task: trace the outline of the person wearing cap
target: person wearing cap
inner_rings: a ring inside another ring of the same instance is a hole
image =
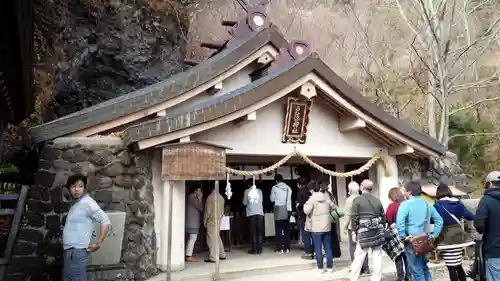
[[[348,233],[349,245],[349,250],[351,261],[355,260],[354,259],[354,254],[356,247],[356,242],[351,239],[353,234],[351,224],[351,218],[353,201],[359,196],[360,186],[356,181],[351,181],[348,185],[348,193],[349,195],[345,203],[345,213],[346,223],[344,227],[344,231]],[[365,258],[361,272],[361,275],[369,274],[368,257]]]
[[[500,171],[493,171],[487,175],[486,180],[484,196],[481,198],[477,208],[474,221],[474,225],[478,233],[483,234],[483,245],[485,261],[486,280],[491,281],[500,280],[500,228],[497,226],[500,225],[500,215],[496,215],[500,213]]]

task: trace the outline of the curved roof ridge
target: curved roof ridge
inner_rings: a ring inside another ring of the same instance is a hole
[[[271,93],[278,92],[296,81],[312,73],[325,82],[343,99],[354,106],[358,110],[365,114],[380,124],[389,128],[394,132],[436,154],[444,155],[447,149],[435,139],[415,129],[403,121],[395,118],[381,108],[367,99],[353,88],[322,61],[316,53],[312,53],[305,58],[272,70],[268,74],[245,86],[231,91],[227,96],[212,100],[207,103],[190,108],[190,110],[174,116],[169,116],[149,121],[128,128],[122,133],[122,138],[126,144],[130,144],[170,133],[205,123],[239,111],[252,105],[268,97]]]

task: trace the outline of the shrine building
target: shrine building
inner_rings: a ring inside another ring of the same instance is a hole
[[[73,172],[88,175],[90,194],[108,211],[120,211],[126,214],[120,262],[130,267],[140,281],[167,267],[167,245],[170,238],[172,247],[172,270],[185,269],[185,215],[186,195],[191,186],[207,186],[218,180],[229,213],[242,212],[240,194],[245,187],[240,182],[252,177],[230,172],[259,170],[272,165],[288,156],[288,161],[274,171],[256,176],[257,185],[261,184],[265,194],[276,172],[282,174],[290,185],[301,177],[318,180],[330,185],[341,209],[347,197],[347,182],[367,178],[376,183],[376,192],[386,208],[389,203],[388,190],[402,185],[398,173],[398,161],[426,161],[429,157],[445,155],[446,149],[436,140],[415,130],[408,124],[394,118],[364,97],[339,76],[315,53],[307,41],[287,41],[261,10],[251,10],[246,17],[236,22],[224,22],[230,29],[231,37],[223,43],[204,44],[215,50],[214,54],[201,62],[189,62],[190,68],[166,80],[35,127],[30,131],[32,139],[41,147],[37,184],[51,190],[50,200],[55,208],[45,211],[44,216],[63,215],[67,209],[58,210],[55,206],[66,206],[67,198],[63,198],[65,181]],[[333,176],[310,166],[310,161],[334,173],[356,172],[349,176]],[[168,222],[171,215],[172,231],[169,237]],[[169,214],[170,201],[173,213]],[[228,191],[227,182],[232,184]]]

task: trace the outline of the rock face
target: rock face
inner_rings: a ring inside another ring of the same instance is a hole
[[[417,161],[405,156],[400,156],[397,158],[398,162],[398,173],[401,185],[412,180],[421,180],[425,183],[430,183],[437,184],[443,182],[449,185],[453,185],[465,192],[470,192],[470,186],[466,175],[460,166],[457,155],[451,152],[447,152],[446,155],[439,158],[435,158],[429,161]]]
[[[41,151],[39,170],[36,175],[36,186],[29,190],[25,218],[15,246],[15,257],[12,261],[13,266],[9,268],[10,280],[28,275],[37,281],[60,280],[62,251],[61,238],[67,212],[70,207],[69,194],[64,185],[71,174],[80,173],[88,177],[88,189],[90,194],[105,211],[119,211],[126,212],[126,216],[121,265],[115,265],[110,269],[92,269],[90,276],[93,281],[113,280],[108,276],[132,276],[131,270],[136,280],[144,280],[156,273],[156,244],[154,230],[154,215],[150,160],[146,153],[130,153],[120,143],[120,139],[108,137],[101,141],[97,140],[89,144],[82,141],[75,141],[70,138],[46,145]]]
[[[161,81],[182,70],[182,64],[184,53],[184,41],[183,30],[187,30],[186,22],[180,2],[176,0],[156,1],[107,0],[103,1],[51,0],[47,1],[35,0],[35,43],[37,59],[41,74],[38,78],[50,80],[45,82],[55,95],[56,106],[53,112],[47,112],[45,118],[52,119],[71,113],[106,100]]]

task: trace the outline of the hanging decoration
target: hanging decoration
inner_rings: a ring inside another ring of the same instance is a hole
[[[329,179],[328,192],[331,193],[332,193],[332,178],[330,175]]]
[[[253,178],[253,183],[247,195],[250,203],[258,203],[259,201],[259,195],[255,182],[255,175]]]
[[[290,153],[283,158],[275,164],[261,170],[249,171],[238,170],[227,167],[226,168],[227,173],[244,176],[255,176],[264,174],[277,169],[284,164],[295,155],[301,158],[307,163],[314,168],[318,170],[322,173],[330,176],[331,177],[340,177],[344,178],[353,176],[358,175],[368,170],[378,161],[382,161],[385,172],[386,177],[390,177],[392,173],[389,169],[387,164],[387,160],[384,153],[380,151],[374,154],[371,159],[358,169],[352,171],[346,172],[338,172],[329,170],[312,161],[311,159],[299,151],[298,152],[295,148],[294,151]]]
[[[230,175],[231,174],[227,173],[226,178],[226,184],[225,193],[229,201],[231,199],[232,195],[231,184],[229,180]]]

